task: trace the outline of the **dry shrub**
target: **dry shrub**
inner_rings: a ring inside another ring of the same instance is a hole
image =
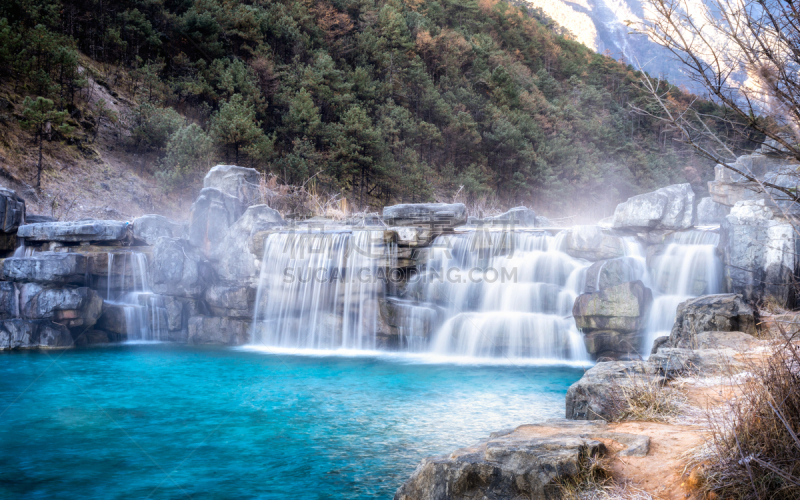
[[[259,193],[261,202],[278,211],[288,218],[302,219],[315,216],[320,216],[335,220],[343,220],[349,215],[355,215],[348,212],[347,200],[341,197],[340,193],[330,194],[320,194],[313,185],[309,188],[306,184],[299,186],[281,184],[273,173],[261,178],[259,185]]]
[[[737,384],[740,395],[709,414],[711,437],[707,447],[705,465],[706,487],[723,498],[762,499],[778,499],[785,500],[800,499],[800,396],[800,346],[780,327],[785,340],[764,363],[753,366],[751,370],[754,376],[743,379]]]
[[[689,407],[688,400],[682,392],[667,386],[662,378],[639,373],[630,373],[620,382],[614,382],[611,392],[611,420],[616,421],[636,421],[673,422],[680,417],[685,415]]]
[[[603,490],[611,487],[613,483],[610,470],[610,460],[603,454],[590,455],[587,449],[582,454],[579,461],[579,471],[577,475],[559,477],[559,483],[563,498],[567,500],[584,500],[585,496],[593,492]]]

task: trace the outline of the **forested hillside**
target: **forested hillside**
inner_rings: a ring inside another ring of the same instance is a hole
[[[673,182],[691,181],[701,188],[708,166],[678,147],[656,121],[631,112],[629,102],[644,103],[637,71],[554,33],[518,7],[491,0],[337,0],[333,1],[131,0],[6,0],[0,4],[0,74],[2,78],[2,126],[18,125],[27,132],[26,148],[90,148],[102,124],[115,128],[115,144],[141,163],[128,165],[138,175],[155,177],[162,192],[174,195],[199,187],[200,176],[215,162],[237,163],[275,175],[277,182],[347,197],[350,205],[364,209],[392,202],[499,199],[501,205],[528,204],[555,215],[579,212]],[[25,181],[37,185],[35,153]],[[691,97],[673,88],[671,99],[688,102]],[[120,103],[96,98],[98,86]],[[53,167],[44,161],[42,175],[48,179]]]

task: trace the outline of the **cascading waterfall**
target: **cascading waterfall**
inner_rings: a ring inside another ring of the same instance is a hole
[[[266,240],[257,293],[252,335],[253,343],[281,347],[315,349],[375,349],[379,306],[378,299],[383,290],[382,271],[387,249],[383,242],[383,230],[353,230],[301,233],[291,232],[271,234]]]
[[[552,236],[544,232],[479,231],[442,236],[435,241],[426,271],[421,280],[424,299],[442,305],[447,318],[432,338],[430,350],[436,354],[453,356],[527,358],[579,361],[589,360],[581,336],[575,327],[571,314],[574,301],[583,288],[587,263],[573,258],[563,252],[564,234]]]
[[[158,301],[158,297],[153,294],[150,288],[148,280],[146,255],[140,252],[129,251],[122,253],[108,253],[108,271],[106,289],[106,299],[109,303],[121,306],[124,312],[127,337],[128,341],[158,341],[167,340],[166,327],[166,310]]]
[[[690,298],[707,294],[722,293],[722,264],[717,254],[717,246],[719,242],[719,235],[716,231],[691,230],[672,234],[663,254],[655,256],[650,266],[651,273],[649,286],[653,289],[654,299],[647,325],[645,339],[645,353],[648,353],[656,338],[669,334],[674,322],[677,308],[680,303]]]

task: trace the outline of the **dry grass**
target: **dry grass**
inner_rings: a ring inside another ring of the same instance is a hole
[[[785,340],[772,354],[765,363],[754,365],[750,370],[753,376],[740,379],[736,385],[740,396],[707,413],[712,436],[705,446],[693,452],[692,463],[700,465],[705,489],[723,498],[800,500],[800,394],[800,348],[793,337],[784,333]]]
[[[634,373],[628,375],[624,381],[615,384],[612,390],[612,409],[611,416],[613,421],[646,421],[672,423],[689,412],[690,406],[687,397],[680,391],[667,386],[661,378]]]
[[[566,500],[654,500],[651,495],[629,483],[618,483],[612,477],[610,464],[611,459],[605,456],[591,456],[587,455],[582,456],[580,473],[576,476],[564,478],[560,482],[562,497]]]

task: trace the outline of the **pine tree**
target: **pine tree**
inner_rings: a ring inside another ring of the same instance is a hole
[[[226,147],[233,146],[235,155],[235,163],[239,165],[239,154],[241,148],[260,140],[264,135],[259,123],[256,119],[254,106],[250,103],[246,103],[241,94],[234,94],[229,100],[221,105],[219,110],[211,117],[211,132],[216,141]]]
[[[22,127],[33,132],[38,148],[37,175],[36,187],[41,188],[41,176],[43,168],[42,160],[43,148],[43,141],[46,135],[49,138],[54,128],[58,129],[62,133],[67,134],[71,132],[73,128],[64,122],[67,116],[67,111],[56,111],[52,100],[38,96],[35,100],[29,97],[25,98],[23,104],[23,114],[25,118],[21,123]]]

